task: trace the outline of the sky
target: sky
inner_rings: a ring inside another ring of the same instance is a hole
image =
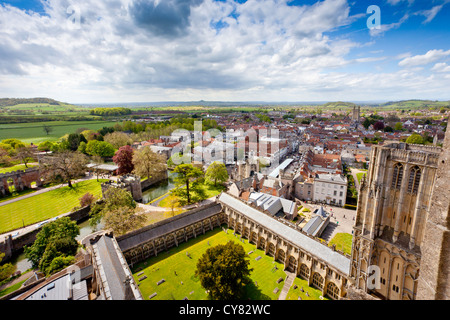
[[[30,98],[45,97],[69,103],[104,103],[182,101],[257,101],[280,102],[323,101],[388,101],[414,99],[450,100],[450,0],[321,0],[104,0],[10,0],[0,2],[0,97]]]

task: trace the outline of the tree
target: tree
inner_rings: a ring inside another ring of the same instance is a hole
[[[242,245],[230,241],[226,244],[221,244],[207,249],[197,262],[195,274],[198,277],[203,288],[207,290],[212,299],[219,300],[224,300],[237,299],[241,298],[243,291],[245,285],[251,282],[249,275],[253,269],[249,268],[250,263]]]
[[[43,129],[47,136],[48,135],[53,131],[53,127],[52,127],[49,125],[43,125]]]
[[[91,227],[96,227],[98,224],[107,213],[115,210],[122,207],[126,207],[132,209],[136,209],[136,203],[133,198],[130,192],[126,190],[120,188],[110,187],[104,192],[103,199],[103,203],[95,203],[91,208],[89,213],[90,217],[90,222]]]
[[[96,199],[94,195],[88,192],[87,193],[83,195],[83,196],[79,198],[80,206],[81,207],[89,206],[93,203],[94,203]]]
[[[128,232],[142,227],[147,219],[142,213],[144,213],[143,209],[139,207],[133,208],[126,206],[121,206],[111,211],[106,212],[104,217],[105,229],[112,229],[116,235],[122,235]]]
[[[195,189],[197,185],[195,183],[199,178],[203,177],[203,171],[199,168],[195,167],[191,164],[180,164],[172,171],[177,174],[175,181],[177,188],[173,190],[173,194],[177,195],[186,200],[189,205],[191,202],[191,185]],[[186,188],[182,188],[183,185]]]
[[[425,142],[423,138],[420,134],[414,133],[413,134],[409,136],[406,140],[406,143],[411,144],[425,144]]]
[[[385,126],[383,122],[382,121],[378,121],[374,123],[373,126],[374,130],[383,130]]]
[[[394,129],[394,130],[399,131],[401,131],[403,129],[403,125],[402,122],[397,122],[396,124],[395,122]]]
[[[31,263],[33,268],[39,268],[43,273],[49,274],[55,271],[51,266],[54,259],[58,257],[71,257],[75,255],[78,247],[78,244],[75,238],[79,235],[79,228],[75,221],[72,220],[68,217],[63,217],[45,225],[42,228],[36,236],[36,239],[32,245],[24,247],[25,256]],[[67,259],[66,264],[63,266],[58,262],[58,268],[65,267],[71,263],[71,259]]]
[[[67,182],[69,187],[73,189],[72,180],[75,178],[84,175],[85,171],[85,167],[88,162],[87,157],[79,152],[63,151],[54,153],[52,156],[47,156],[42,158],[40,167],[41,173],[46,180]]]
[[[32,161],[34,157],[34,150],[32,147],[28,146],[18,147],[17,150],[16,157],[22,161],[26,168],[28,168],[27,164],[30,160]]]
[[[13,274],[16,268],[17,267],[10,263],[6,263],[2,265],[0,265],[0,282],[9,277]],[[0,252],[0,263],[5,255],[3,252]]]
[[[224,163],[218,162],[214,162],[209,165],[205,176],[207,180],[214,183],[214,186],[217,186],[217,182],[223,183],[227,181],[229,177],[228,174],[227,170]]]
[[[113,158],[113,162],[119,167],[118,170],[118,174],[122,175],[125,174],[131,173],[133,171],[134,167],[132,160],[133,160],[133,150],[131,146],[125,145],[127,146],[120,147],[116,152]]]
[[[109,133],[104,136],[104,141],[106,141],[110,143],[114,146],[114,148],[118,149],[123,146],[127,145],[131,145],[133,141],[129,135],[123,132],[111,132],[113,133]]]
[[[154,152],[153,152],[149,146],[147,146],[133,153],[132,162],[134,166],[133,172],[137,175],[148,178],[155,178],[165,173],[166,169],[167,171],[165,157]]]
[[[78,148],[81,142],[85,142],[86,144],[87,140],[86,139],[82,134],[72,133],[73,134],[69,134],[66,141],[66,148],[69,150],[76,151]]]
[[[114,147],[109,142],[103,141],[94,140],[90,140],[86,145],[85,152],[90,155],[95,156],[106,157],[110,157],[114,155],[115,151]]]

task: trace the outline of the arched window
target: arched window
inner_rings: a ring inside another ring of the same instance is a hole
[[[421,170],[418,166],[414,166],[410,171],[409,178],[408,188],[407,192],[417,194],[421,176]]]
[[[327,290],[326,293],[329,297],[335,300],[339,300],[340,296],[339,295],[340,290],[339,289],[333,282],[329,282],[327,286]]]
[[[392,188],[399,189],[400,189],[402,180],[403,172],[403,165],[399,163],[397,163],[394,167],[393,173],[392,184]]]
[[[320,289],[323,289],[323,285],[324,279],[319,273],[314,273],[313,278],[313,285]]]
[[[309,268],[306,266],[308,265],[302,264],[300,268],[300,273],[301,277],[303,277],[306,281],[309,277]]]

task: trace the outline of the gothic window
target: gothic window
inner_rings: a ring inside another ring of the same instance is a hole
[[[403,170],[403,165],[399,163],[398,163],[394,166],[392,184],[392,188],[399,189],[400,189],[402,180]]]
[[[340,290],[339,289],[334,283],[330,282],[327,286],[327,292],[326,292],[328,296],[335,300],[338,300],[340,298],[339,294]]]
[[[318,273],[314,273],[313,278],[313,285],[320,289],[324,288],[323,287],[323,284],[324,280],[322,276]]]
[[[411,170],[409,175],[408,192],[408,193],[412,193],[416,194],[417,193],[420,180],[421,176],[421,170],[418,166],[414,166]]]

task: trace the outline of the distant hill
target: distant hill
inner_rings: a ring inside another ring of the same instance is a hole
[[[62,103],[53,99],[45,98],[0,98],[0,107],[5,107],[14,106],[20,104],[37,104],[42,103],[52,105],[61,105]]]
[[[356,104],[351,102],[346,102],[338,101],[336,102],[329,102],[324,104],[323,107],[336,107],[340,106],[351,107],[357,106]]]

